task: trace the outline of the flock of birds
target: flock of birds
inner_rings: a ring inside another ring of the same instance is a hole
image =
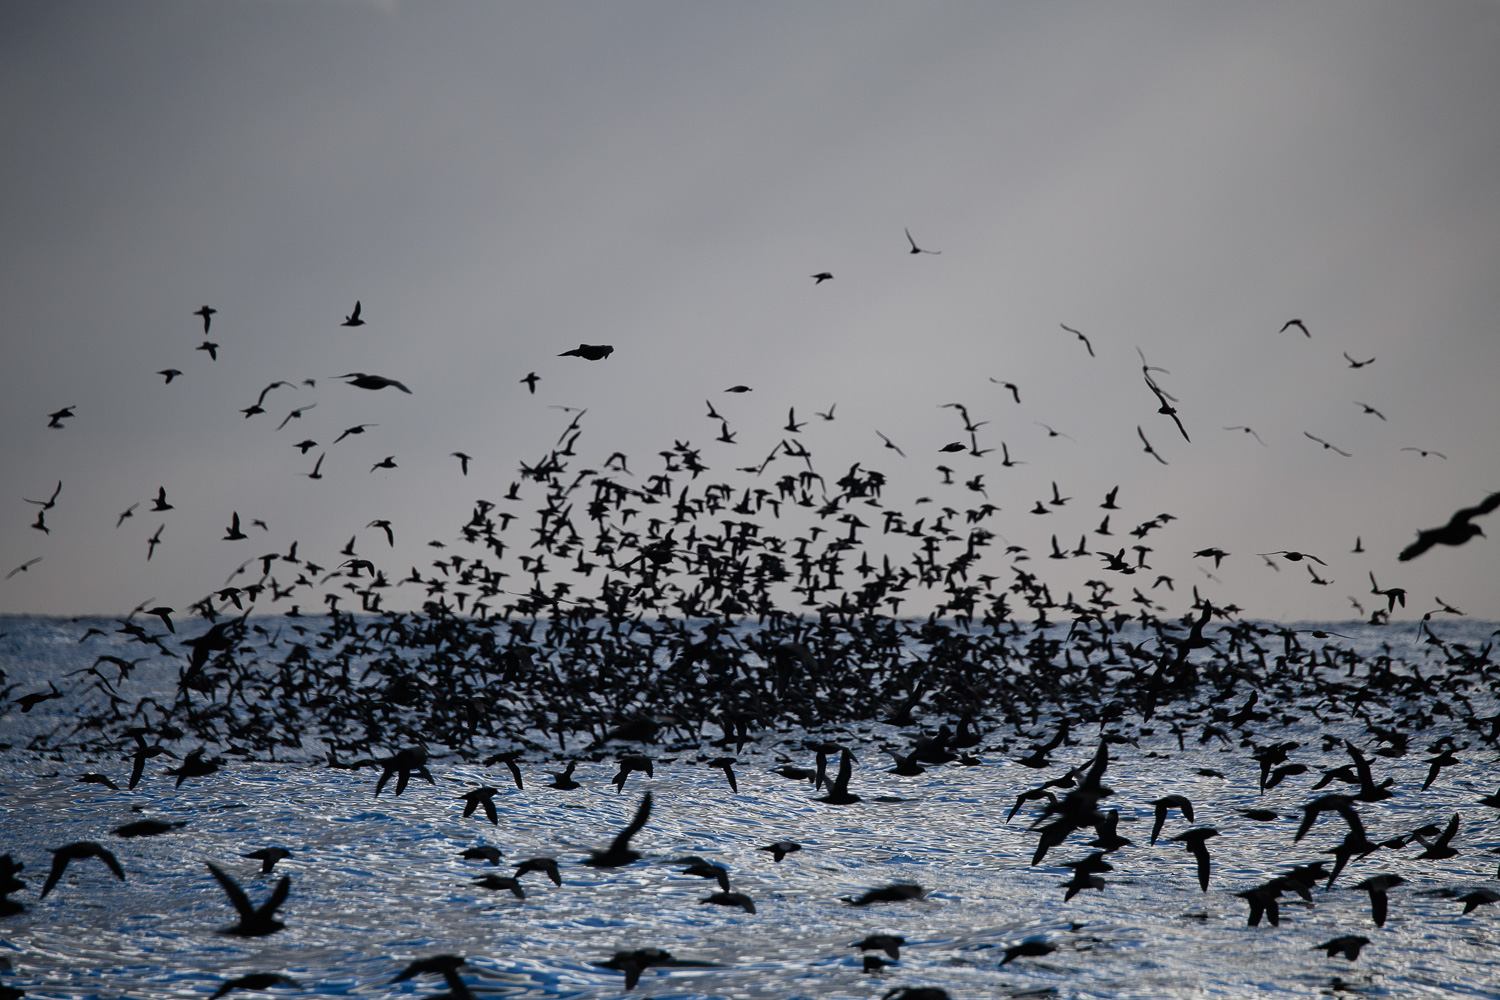
[[[176,784],[208,780],[231,758],[278,762],[313,740],[327,744],[326,767],[379,770],[374,794],[427,780],[440,753],[507,769],[520,790],[523,763],[559,762],[551,787],[568,792],[579,760],[617,760],[616,788],[665,761],[654,745],[722,771],[732,795],[741,756],[789,722],[828,733],[804,744],[811,766],[786,758],[770,773],[809,785],[831,809],[869,800],[852,787],[862,721],[880,719],[909,732],[908,744],[880,746],[898,776],[987,763],[981,755],[1005,754],[1041,773],[1087,724],[1099,727],[1097,751],[1018,795],[1005,823],[1032,804],[1035,866],[1067,843],[1090,850],[1072,861],[1064,898],[1105,889],[1112,856],[1127,845],[1105,776],[1111,759],[1161,727],[1176,739],[1243,747],[1259,767],[1262,792],[1318,769],[1277,731],[1308,716],[1350,732],[1325,736],[1321,753],[1341,756],[1310,787],[1292,850],[1329,815],[1344,825],[1326,860],[1297,864],[1264,883],[1237,889],[1251,926],[1280,923],[1279,899],[1330,890],[1347,866],[1419,845],[1418,861],[1455,857],[1464,817],[1375,839],[1363,807],[1408,792],[1376,779],[1370,757],[1404,758],[1418,733],[1439,724],[1451,731],[1431,744],[1427,790],[1446,768],[1500,750],[1499,671],[1490,648],[1442,639],[1433,616],[1463,613],[1442,601],[1423,618],[1421,662],[1358,654],[1336,634],[1259,625],[1193,591],[1191,610],[1175,621],[1131,578],[1152,573],[1145,539],[1175,520],[1161,512],[1125,530],[1138,544],[1094,551],[1086,533],[1075,549],[1053,537],[1050,559],[1101,558],[1086,594],[1058,597],[1014,545],[1004,572],[985,560],[998,539],[984,477],[938,466],[951,502],[913,516],[883,503],[884,474],[858,465],[824,478],[791,409],[783,438],[764,460],[741,468],[754,485],[713,482],[700,450],[681,440],[660,453],[661,470],[638,476],[618,451],[596,467],[576,467],[585,411],[573,410],[560,438],[498,501],[480,500],[458,532],[473,554],[447,554],[397,580],[356,549],[357,533],[326,567],[291,547],[254,557],[191,607],[204,626],[181,639],[172,606],[138,607],[110,633],[91,625],[80,638],[128,642],[139,658],[104,652],[91,665],[24,693],[0,674],[4,714],[57,701],[70,709],[22,748],[35,754],[125,757],[135,789],[159,756],[177,757]],[[222,933],[253,938],[279,933],[293,882],[284,876],[258,906],[224,866],[207,865],[239,920]],[[1384,925],[1401,876],[1381,870],[1355,885],[1371,899],[1370,925],[1316,946],[1354,963]],[[126,867],[100,841],[59,845],[33,907],[88,876],[76,864],[96,860],[122,881]],[[1497,492],[1417,535],[1401,561],[1484,534],[1476,520],[1500,506]],[[647,791],[629,825],[581,864],[612,871],[644,860],[632,844],[657,808]],[[648,945],[598,960],[632,989],[648,969],[700,964]],[[701,901],[757,915],[756,900],[733,888],[725,866],[694,855],[676,862],[720,889]],[[534,872],[562,885],[563,859],[537,856],[475,884],[525,900],[522,877]],[[391,981],[440,974],[453,998],[472,997],[462,955],[415,960]],[[1204,893],[1214,879],[1210,846],[1224,820],[1167,836],[1186,851]],[[0,856],[0,918],[22,915],[23,861]],[[844,901],[850,906],[914,904],[927,893],[917,884],[894,883]],[[1175,400],[1142,355],[1142,375],[1158,413],[1190,441]],[[872,974],[899,962],[901,936],[877,934],[857,943]],[[1153,847],[1174,812],[1190,824],[1205,808],[1178,794],[1154,798]],[[948,403],[965,429],[941,454],[990,455],[966,406]],[[1372,625],[1382,625],[1407,594],[1371,576]],[[216,994],[299,985],[279,971],[227,980]],[[462,795],[463,814],[498,824],[492,785]],[[356,389],[413,394],[400,380],[358,371],[338,376]],[[523,543],[513,538],[524,483],[542,493]],[[145,819],[113,831],[121,839],[171,834],[180,824]],[[403,585],[424,593],[420,612],[386,610],[385,595]],[[1500,900],[1495,889],[1448,890],[1466,914]],[[1056,943],[1026,939],[1006,949],[1002,964],[1052,953]],[[1284,548],[1258,557],[1302,565],[1319,584],[1318,555]],[[1119,487],[1103,496],[1096,538],[1113,539]],[[241,543],[266,524],[233,512],[223,539]],[[1072,501],[1056,484],[1030,513],[1052,515]],[[884,994],[902,1000],[939,1000],[943,989],[904,986]],[[560,355],[605,362],[615,348],[584,343]],[[154,667],[173,672],[168,689],[131,690]],[[791,835],[762,847],[779,864],[802,846]],[[63,490],[57,483],[30,526],[41,533]],[[203,351],[216,360],[211,307],[202,306]],[[289,852],[274,846],[252,854],[268,874]],[[1237,822],[1275,822],[1277,813],[1245,809]],[[272,383],[241,413],[263,415]],[[1231,554],[1211,547],[1193,554],[1218,566]],[[48,415],[54,429],[76,416],[73,405]],[[276,430],[304,417],[316,403],[289,410]],[[391,521],[365,524],[394,547]],[[77,780],[115,788],[114,778],[90,771]],[[736,434],[709,401],[723,443]],[[923,617],[902,617],[902,604],[934,609]],[[173,510],[161,486],[149,510]],[[465,856],[499,866],[498,849]],[[1144,453],[1165,464],[1138,424]],[[304,615],[301,604],[317,601],[327,617]],[[326,447],[305,476],[321,478]],[[343,325],[364,325],[359,301]],[[344,428],[334,445],[375,425]],[[1020,403],[1020,387],[992,379]],[[465,476],[473,456],[454,451]],[[1064,326],[1093,355],[1088,336]],[[1001,441],[1001,466],[1017,465]],[[1500,791],[1479,804],[1500,810]],[[1312,336],[1299,319],[1282,327]],[[519,380],[534,395],[539,375]]]

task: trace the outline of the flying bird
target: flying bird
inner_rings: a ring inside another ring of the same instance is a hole
[[[941,251],[933,251],[920,248],[916,243],[910,233],[909,228],[904,230],[911,247],[909,252],[913,255],[923,253],[936,255],[941,253]]]
[[[1356,400],[1354,403],[1362,407],[1364,413],[1376,415],[1381,421],[1386,421],[1384,414],[1368,404]]]
[[[1419,447],[1408,446],[1400,449],[1402,451],[1412,451],[1419,452],[1422,457],[1434,456],[1446,460],[1447,456],[1445,454],[1428,449],[1419,448]]]
[[[1143,431],[1138,424],[1137,431],[1139,436],[1144,445],[1144,452],[1152,456],[1160,463],[1164,465],[1169,464],[1154,449],[1149,440],[1145,438]]]
[[[43,557],[35,557],[18,566],[9,572],[5,578],[6,581],[20,573],[28,571],[29,567],[41,561]]]
[[[217,349],[219,344],[205,340],[195,350],[205,351],[211,358],[211,360],[217,361]]]
[[[399,381],[381,376],[358,372],[354,372],[335,377],[349,379],[349,385],[369,390],[377,390],[387,387],[394,387],[407,394],[411,394],[411,390]]]
[[[220,540],[240,540],[249,537],[240,530],[240,520],[237,511],[232,513],[232,523],[226,530],[226,535]]]
[[[1490,513],[1500,506],[1500,492],[1490,493],[1479,505],[1461,509],[1454,513],[1445,525],[1435,528],[1419,530],[1417,540],[1406,547],[1398,556],[1399,561],[1408,561],[1419,556],[1436,544],[1455,546],[1462,545],[1476,535],[1485,536],[1480,526],[1470,523],[1471,519]]]
[[[906,457],[904,452],[887,437],[881,432],[877,430],[876,433],[882,440],[887,448],[894,450],[902,457]]]
[[[164,384],[170,384],[174,378],[183,374],[180,370],[171,368],[155,372],[163,376],[165,380]]]
[[[1238,430],[1249,434],[1254,437],[1260,443],[1265,447],[1265,442],[1260,437],[1252,428],[1246,425],[1235,425],[1233,426],[1226,426],[1222,429],[1229,430]]]
[[[1087,337],[1079,331],[1064,324],[1060,324],[1061,328],[1075,335],[1084,343],[1091,357],[1096,357],[1091,344]]]
[[[217,310],[207,305],[205,305],[192,313],[201,317],[203,322],[203,331],[205,335],[209,332],[211,321],[211,316],[216,314]]]
[[[1365,366],[1377,359],[1373,357],[1365,361],[1357,361],[1346,352],[1343,355],[1348,362],[1350,368],[1357,369]]]
[[[827,280],[831,280],[834,276],[829,272],[824,271],[811,275],[812,278],[815,279],[815,284],[819,284]]]
[[[272,934],[283,929],[285,925],[273,917],[290,893],[290,877],[283,876],[265,902],[259,907],[252,906],[244,890],[223,870],[211,863],[206,864],[225,892],[239,917],[239,922],[218,932],[222,934],[243,937],[260,937]]]
[[[467,477],[468,471],[468,463],[473,459],[465,453],[456,451],[451,453],[451,457],[456,457],[460,459],[462,474]]]
[[[610,345],[598,345],[580,344],[579,347],[561,353],[557,356],[575,356],[591,361],[603,360],[611,355],[615,349]]]
[[[77,404],[72,404],[48,415],[49,419],[48,427],[55,429],[63,429],[64,425],[60,422],[65,419],[72,418]]]
[[[629,847],[630,841],[645,825],[650,816],[653,798],[648,790],[644,795],[632,820],[614,839],[606,850],[590,850],[590,857],[583,860],[583,864],[599,868],[614,868],[631,864],[640,858],[640,854]]]
[[[347,315],[341,325],[348,327],[357,327],[365,324],[361,317],[361,303],[358,299],[354,308],[351,314]]]
[[[50,873],[39,895],[39,899],[44,899],[52,890],[65,872],[71,861],[95,857],[105,864],[120,881],[125,881],[124,872],[114,854],[96,842],[88,841],[78,841],[65,844],[58,848],[50,850],[53,856]]]
[[[1293,319],[1288,321],[1278,332],[1284,332],[1294,326],[1301,330],[1308,339],[1310,339],[1310,333],[1304,323],[1299,319]]]
[[[1352,454],[1345,451],[1318,437],[1313,435],[1309,432],[1304,431],[1304,436],[1314,441],[1319,444],[1326,450],[1332,450],[1345,457],[1352,457]]]
[[[527,385],[530,393],[534,395],[537,383],[540,381],[540,377],[533,371],[523,378],[519,380],[519,383]]]

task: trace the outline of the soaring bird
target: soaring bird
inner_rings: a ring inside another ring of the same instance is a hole
[[[1301,330],[1308,339],[1310,339],[1310,333],[1301,319],[1291,319],[1285,323],[1283,327],[1277,332],[1284,332],[1294,326]]]
[[[174,378],[183,374],[181,371],[173,368],[169,368],[155,372],[163,376],[165,380],[164,384],[170,384]]]
[[[1079,331],[1064,324],[1060,324],[1062,329],[1075,335],[1084,343],[1091,357],[1095,356],[1091,343],[1087,337]]]
[[[50,873],[39,895],[39,899],[44,899],[56,885],[71,861],[94,857],[103,862],[120,881],[125,881],[124,872],[114,854],[96,842],[88,841],[78,841],[65,844],[51,851],[53,857]]]
[[[1343,355],[1348,362],[1350,368],[1358,369],[1371,363],[1376,360],[1374,356],[1365,361],[1357,361],[1346,352]]]
[[[606,850],[590,850],[590,857],[583,860],[583,864],[599,868],[614,868],[631,864],[640,858],[640,854],[629,847],[630,841],[644,826],[649,818],[652,805],[652,798],[649,790],[644,796],[631,822],[616,836]]]
[[[301,983],[283,974],[269,973],[251,973],[246,975],[225,981],[211,997],[210,1000],[216,1000],[237,989],[256,991],[264,991],[273,986],[285,986],[300,989]]]
[[[1196,859],[1198,879],[1202,890],[1206,893],[1210,876],[1210,856],[1205,844],[1205,840],[1218,835],[1217,830],[1209,827],[1192,829],[1170,838],[1173,842],[1181,842]]]
[[[369,390],[378,390],[387,387],[394,387],[407,394],[411,394],[411,390],[399,381],[381,376],[358,372],[354,372],[336,377],[349,379],[349,385]]]
[[[1436,528],[1419,530],[1417,540],[1405,548],[1398,557],[1400,561],[1408,561],[1419,556],[1436,544],[1455,546],[1462,545],[1476,535],[1483,536],[1483,530],[1477,525],[1470,523],[1471,519],[1491,512],[1500,506],[1500,492],[1490,493],[1479,505],[1458,510],[1445,525]]]
[[[527,385],[530,393],[534,395],[537,383],[541,378],[533,371],[523,378],[517,381]]]
[[[590,345],[581,343],[578,347],[561,353],[557,356],[575,356],[591,361],[596,361],[606,359],[613,353],[614,349],[613,345]]]
[[[357,327],[365,324],[361,317],[361,303],[358,299],[354,308],[351,314],[347,315],[341,325],[348,327]]]
[[[203,331],[205,335],[209,332],[211,321],[211,316],[216,314],[217,310],[207,305],[204,305],[192,313],[201,317],[203,322]]]
[[[933,251],[920,248],[915,242],[910,232],[908,227],[905,231],[906,237],[910,244],[911,248],[909,252],[913,255],[923,253],[936,255],[941,253],[941,251]]]
[[[78,404],[72,404],[48,415],[49,419],[48,427],[55,429],[63,429],[62,420],[74,417],[74,410]]]
[[[225,892],[239,917],[239,922],[218,932],[222,934],[243,937],[260,937],[272,934],[284,928],[284,924],[273,917],[290,893],[290,877],[283,876],[265,902],[259,907],[252,906],[246,894],[234,879],[213,863],[206,864]]]
[[[815,280],[815,284],[821,284],[823,281],[830,280],[834,277],[832,273],[824,271],[811,275],[811,277]]]
[[[1324,950],[1329,958],[1341,954],[1351,962],[1357,959],[1363,946],[1370,944],[1370,939],[1360,936],[1349,935],[1332,939],[1321,944],[1312,946],[1312,950]]]

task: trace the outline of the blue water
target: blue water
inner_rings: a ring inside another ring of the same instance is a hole
[[[328,769],[323,746],[310,740],[278,762],[247,762],[229,753],[220,772],[175,786],[158,757],[137,789],[125,790],[131,753],[27,750],[42,733],[68,733],[79,706],[63,698],[0,715],[0,851],[25,864],[24,913],[0,919],[0,984],[39,998],[208,997],[224,980],[252,972],[283,972],[303,986],[269,991],[284,996],[428,996],[445,988],[436,976],[390,982],[410,960],[446,952],[470,958],[462,978],[479,997],[604,997],[624,995],[623,975],[596,965],[618,951],[655,946],[714,967],[646,970],[632,996],[698,998],[878,997],[898,987],[942,987],[954,998],[1006,997],[1500,996],[1500,904],[1462,915],[1462,904],[1433,891],[1496,887],[1500,813],[1476,802],[1500,785],[1495,748],[1447,716],[1417,734],[1404,758],[1372,757],[1376,780],[1394,778],[1394,797],[1359,807],[1373,841],[1462,815],[1453,859],[1420,861],[1417,843],[1359,858],[1310,906],[1284,897],[1281,926],[1246,927],[1247,905],[1233,895],[1293,866],[1325,858],[1345,829],[1331,813],[1294,845],[1301,804],[1343,785],[1310,792],[1321,771],[1350,762],[1325,736],[1343,736],[1369,751],[1376,745],[1362,723],[1314,717],[1306,703],[1265,705],[1292,718],[1251,723],[1257,742],[1298,741],[1289,758],[1310,768],[1260,795],[1258,766],[1237,739],[1199,741],[1194,727],[1181,750],[1166,711],[1150,722],[1129,714],[1109,727],[1136,742],[1113,743],[1106,781],[1130,846],[1111,854],[1106,888],[1063,901],[1064,862],[1084,857],[1089,833],[1076,834],[1033,867],[1035,805],[1004,821],[1017,794],[1092,758],[1099,728],[1080,726],[1042,771],[1015,762],[1057,727],[1046,715],[1022,737],[1008,724],[987,723],[976,766],[949,763],[912,777],[894,775],[880,746],[908,746],[915,732],[871,721],[832,734],[773,728],[736,754],[739,794],[699,759],[724,752],[712,746],[654,745],[655,778],[633,773],[617,793],[614,758],[579,761],[575,792],[547,787],[558,761],[534,751],[522,760],[525,789],[515,789],[508,771],[433,752],[434,786],[415,779],[403,795],[374,794],[376,772]],[[90,665],[98,654],[139,657],[106,622],[0,619],[0,663],[11,700]],[[838,807],[814,801],[812,787],[771,773],[783,761],[811,766],[806,738],[840,738],[858,753],[850,788],[865,801]],[[216,934],[234,915],[204,862],[225,867],[259,903],[283,873],[292,880],[280,934],[247,940]],[[1193,800],[1197,823],[1217,827],[1209,891],[1200,892],[1191,856],[1168,838],[1190,826],[1174,812],[1156,846],[1148,846],[1153,798],[1175,792]],[[1442,660],[1409,628],[1338,625],[1341,645],[1374,656],[1382,645],[1439,676]],[[634,843],[644,860],[602,872],[577,863],[623,828],[649,788],[656,808]],[[126,869],[122,884],[94,859],[74,863],[48,898],[37,901],[54,846],[79,839],[105,843]],[[537,855],[559,858],[564,885],[525,875],[526,900],[474,887],[472,880]],[[668,862],[691,853],[724,865],[758,913],[699,903],[716,887]],[[899,963],[866,975],[853,942],[878,931],[906,937]],[[1359,880],[1381,873],[1400,874],[1385,928],[1375,928]],[[840,899],[895,881],[919,883],[924,899],[854,908]],[[484,783],[498,788],[499,825],[462,815],[462,793]],[[1446,734],[1469,748],[1424,792],[1429,745]],[[188,821],[181,831],[122,841],[110,829],[144,817]],[[1327,957],[1314,945],[1350,933],[1372,939],[1356,962]],[[1480,647],[1493,624],[1444,622],[1443,639]],[[274,844],[293,852],[269,877],[241,854]],[[1034,938],[1056,945],[1052,954],[999,964],[1005,947]],[[140,665],[131,692],[175,682],[176,669]],[[505,852],[500,869],[456,855],[482,843]],[[804,845],[779,865],[757,847],[785,837]],[[1496,712],[1494,691],[1467,691],[1480,716]],[[86,771],[108,774],[122,790],[76,781]],[[1281,817],[1261,824],[1235,811],[1258,806]],[[166,743],[180,756],[199,744],[190,738]],[[77,642],[91,623],[112,633]]]

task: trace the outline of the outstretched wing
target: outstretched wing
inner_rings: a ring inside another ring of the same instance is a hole
[[[255,912],[257,917],[264,919],[271,918],[288,897],[290,889],[290,877],[283,876],[269,897]]]
[[[652,805],[652,798],[649,791],[644,794],[640,805],[631,823],[621,831],[613,841],[610,849],[612,853],[623,850],[628,847],[630,841],[644,826],[649,818]]]
[[[234,908],[244,921],[251,919],[257,914],[244,891],[226,872],[211,863],[206,863],[211,872],[224,890]],[[282,881],[289,889],[289,879],[284,877]]]

